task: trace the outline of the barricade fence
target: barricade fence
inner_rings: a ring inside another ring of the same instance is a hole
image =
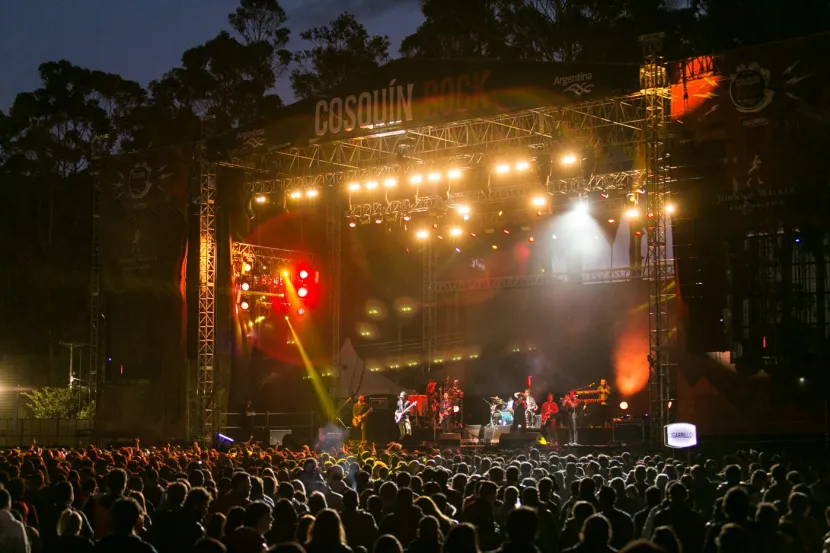
[[[253,434],[254,439],[267,445],[269,441],[269,431],[274,430],[291,430],[291,436],[289,440],[295,444],[307,444],[314,443],[318,438],[318,424],[321,420],[318,414],[312,411],[303,412],[259,412],[249,415],[242,413],[226,413],[226,426],[221,429],[221,433],[236,441],[245,441]]]
[[[94,436],[94,420],[88,419],[44,419],[22,418],[0,418],[0,448],[21,447],[29,447],[35,440],[38,446],[47,447],[85,447],[90,445],[101,446],[106,445],[106,440]]]

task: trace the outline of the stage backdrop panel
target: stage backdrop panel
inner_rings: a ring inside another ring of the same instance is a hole
[[[167,436],[182,435],[184,430],[184,387],[186,370],[185,313],[183,282],[188,223],[187,210],[191,160],[182,148],[171,148],[111,158],[105,163],[100,200],[101,262],[102,290],[105,296],[107,347],[106,379],[108,383],[122,384],[139,380],[148,382],[156,391],[153,408],[159,410],[166,427],[153,429],[152,434],[160,432]],[[140,418],[148,413],[130,413],[131,417]],[[119,428],[110,428],[110,432],[118,432]]]

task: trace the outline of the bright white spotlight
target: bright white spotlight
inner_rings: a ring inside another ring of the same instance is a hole
[[[348,190],[352,192],[360,191],[361,187],[359,183],[353,182],[348,185]]]
[[[626,217],[631,218],[637,218],[639,215],[639,210],[636,208],[629,208],[625,213]]]
[[[247,272],[251,271],[252,267],[251,267],[250,263],[244,263],[243,266],[243,272]]]
[[[622,411],[627,410],[629,406],[627,402],[623,401],[622,401],[619,406]]]
[[[243,282],[241,286],[241,289],[244,291],[248,291],[250,287],[249,283],[247,282]]]
[[[462,229],[455,227],[450,230],[450,235],[454,237],[460,236],[462,233]]]
[[[676,208],[675,208],[674,204],[667,204],[665,208],[665,210],[667,214],[671,214],[675,213]]]
[[[510,165],[506,164],[501,164],[496,166],[495,170],[497,174],[505,174],[509,172],[510,170]]]
[[[356,226],[356,222],[354,221],[350,221],[348,224],[349,227],[351,228],[355,228]]]
[[[587,213],[589,210],[589,205],[586,201],[582,200],[578,202],[577,202],[575,206],[575,210],[581,213]]]
[[[452,169],[448,171],[447,176],[448,179],[457,179],[461,177],[461,170],[459,169]]]
[[[418,232],[417,230],[416,237],[419,239],[426,239],[428,236],[428,232],[425,230],[419,230]]]
[[[368,190],[376,189],[378,185],[379,184],[375,181],[369,181],[365,183],[365,188]]]
[[[307,270],[304,269],[299,272],[299,275],[301,279],[305,279],[308,278],[309,274]]]
[[[409,180],[410,183],[414,185],[421,184],[423,181],[423,176],[419,174],[415,174],[417,175],[412,175]]]
[[[313,189],[308,189],[306,192],[306,197],[309,198],[313,198],[318,196],[318,191],[319,190],[311,188]]]
[[[538,207],[544,206],[546,203],[546,198],[543,196],[534,196],[532,200],[532,205]]]
[[[300,287],[297,291],[297,295],[301,298],[305,298],[308,294],[308,289],[304,287]]]
[[[249,310],[249,306],[250,307],[248,302],[243,300],[240,304],[240,308],[245,311]]]
[[[384,186],[388,188],[393,187],[397,185],[397,179],[393,178],[388,178],[384,180]]]
[[[561,160],[562,165],[572,165],[576,163],[577,161],[577,157],[573,154],[565,154],[561,159]]]
[[[441,173],[430,173],[428,176],[428,181],[431,182],[436,182],[440,181],[441,177]]]
[[[260,195],[262,194],[255,196],[255,202],[261,204],[263,204],[267,202],[267,197],[264,195]]]
[[[300,191],[292,191],[289,196],[292,199],[298,199],[302,197],[302,192]]]
[[[465,205],[462,205],[457,208],[457,212],[461,215],[466,215],[470,213],[470,207]]]

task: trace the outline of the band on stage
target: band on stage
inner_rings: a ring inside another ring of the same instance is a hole
[[[591,384],[582,388],[571,390],[557,401],[552,393],[548,393],[544,402],[539,405],[530,388],[515,393],[508,402],[497,396],[489,397],[490,417],[488,427],[510,427],[510,432],[539,431],[549,443],[575,445],[579,443],[578,429],[581,422],[593,426],[610,426],[608,404],[613,391],[607,381],[601,378],[599,385]],[[406,391],[399,392],[393,418],[398,428],[399,440],[412,435],[413,424],[443,433],[459,432],[463,424],[463,403],[464,393],[458,380],[450,382],[448,378],[443,387],[431,380],[426,389],[426,393],[409,395]],[[367,425],[373,409],[367,404],[364,396],[360,395],[352,408],[352,427],[359,431],[361,442],[366,442]]]

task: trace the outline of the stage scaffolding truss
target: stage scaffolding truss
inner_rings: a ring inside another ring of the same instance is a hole
[[[644,85],[639,93],[558,107],[532,109],[489,117],[397,131],[276,151],[232,160],[222,164],[245,169],[250,193],[288,195],[291,191],[316,188],[326,203],[326,234],[328,242],[328,276],[330,280],[332,367],[340,367],[340,293],[339,289],[342,228],[348,217],[394,217],[466,204],[495,204],[536,194],[541,187],[549,195],[614,191],[618,196],[646,185],[649,207],[663,206],[667,183],[665,150],[668,89],[662,59],[648,51],[640,76],[663,75],[663,79],[641,79]],[[514,185],[393,201],[346,201],[346,183],[404,173],[420,165],[443,163],[469,168],[489,161],[494,153],[523,151],[541,160],[562,143],[579,144],[593,152],[594,172],[588,175],[523,182]],[[665,221],[662,216],[649,220],[647,268],[614,268],[610,273],[579,275],[581,282],[613,282],[643,278],[650,283],[650,359],[659,351],[658,365],[652,364],[652,378],[667,379],[666,347],[669,330],[666,315],[667,287],[674,274],[665,254]],[[431,360],[436,341],[436,297],[437,293],[560,282],[561,275],[543,275],[462,282],[436,282],[436,250],[426,242],[422,248],[423,358]],[[215,329],[213,323],[213,284],[206,271],[214,271],[215,249],[201,253],[199,390],[204,398],[202,421],[212,420],[213,410],[225,411],[224,406],[213,406],[212,352]],[[203,162],[200,220],[200,226],[202,246],[215,243],[212,201],[212,165]],[[488,224],[498,220],[524,221],[536,215],[533,209],[473,209],[473,222]],[[663,399],[655,417],[651,424],[658,429],[668,420]],[[214,428],[203,423],[203,436]],[[636,161],[646,157],[646,165],[642,169]]]

